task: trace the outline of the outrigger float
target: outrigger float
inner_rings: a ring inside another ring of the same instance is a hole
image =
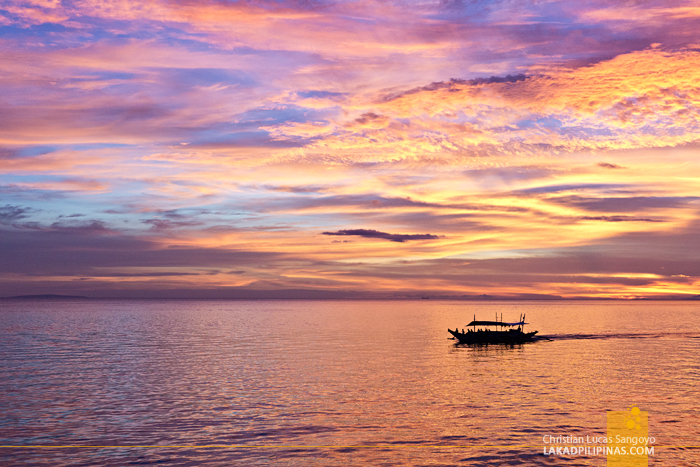
[[[502,321],[502,313],[500,322],[498,319],[498,314],[496,314],[496,321],[477,321],[475,317],[473,321],[466,325],[467,331],[452,330],[448,328],[448,332],[458,340],[460,344],[519,344],[532,341],[538,331],[524,333],[524,327],[526,324],[524,314],[520,315],[519,321],[514,323],[507,323]]]

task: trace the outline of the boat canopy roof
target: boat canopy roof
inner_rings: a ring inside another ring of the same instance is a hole
[[[524,321],[512,323],[508,323],[497,321],[478,321],[474,320],[465,326],[497,326],[508,327],[521,326],[527,324]]]

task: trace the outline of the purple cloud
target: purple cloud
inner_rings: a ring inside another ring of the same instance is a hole
[[[431,240],[440,238],[439,236],[430,234],[392,234],[370,229],[351,229],[347,230],[341,230],[334,232],[323,232],[322,235],[343,236],[359,236],[367,238],[379,238],[402,243],[406,241],[417,240]]]

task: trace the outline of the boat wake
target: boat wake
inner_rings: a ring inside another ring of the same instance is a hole
[[[661,333],[617,333],[595,334],[586,334],[582,333],[570,334],[557,334],[537,336],[533,339],[538,341],[547,340],[551,341],[566,340],[589,340],[593,339],[597,340],[612,339],[660,339],[664,338],[685,339],[700,339],[700,333],[695,332],[691,333],[687,332],[663,332]]]

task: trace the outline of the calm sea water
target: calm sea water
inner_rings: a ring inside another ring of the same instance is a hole
[[[536,447],[491,448],[482,446],[537,446],[545,435],[605,435],[607,410],[624,410],[634,404],[649,412],[649,432],[659,446],[700,445],[700,302],[467,302],[431,301],[0,301],[0,443],[4,445],[85,447],[0,448],[0,464],[61,466],[104,465],[224,466],[247,465],[605,465],[605,457],[544,457]],[[507,322],[526,312],[529,328],[553,339],[518,346],[460,347],[448,338],[447,328],[462,327],[474,317],[491,320],[498,312]],[[658,447],[649,465],[700,465],[700,449]]]

